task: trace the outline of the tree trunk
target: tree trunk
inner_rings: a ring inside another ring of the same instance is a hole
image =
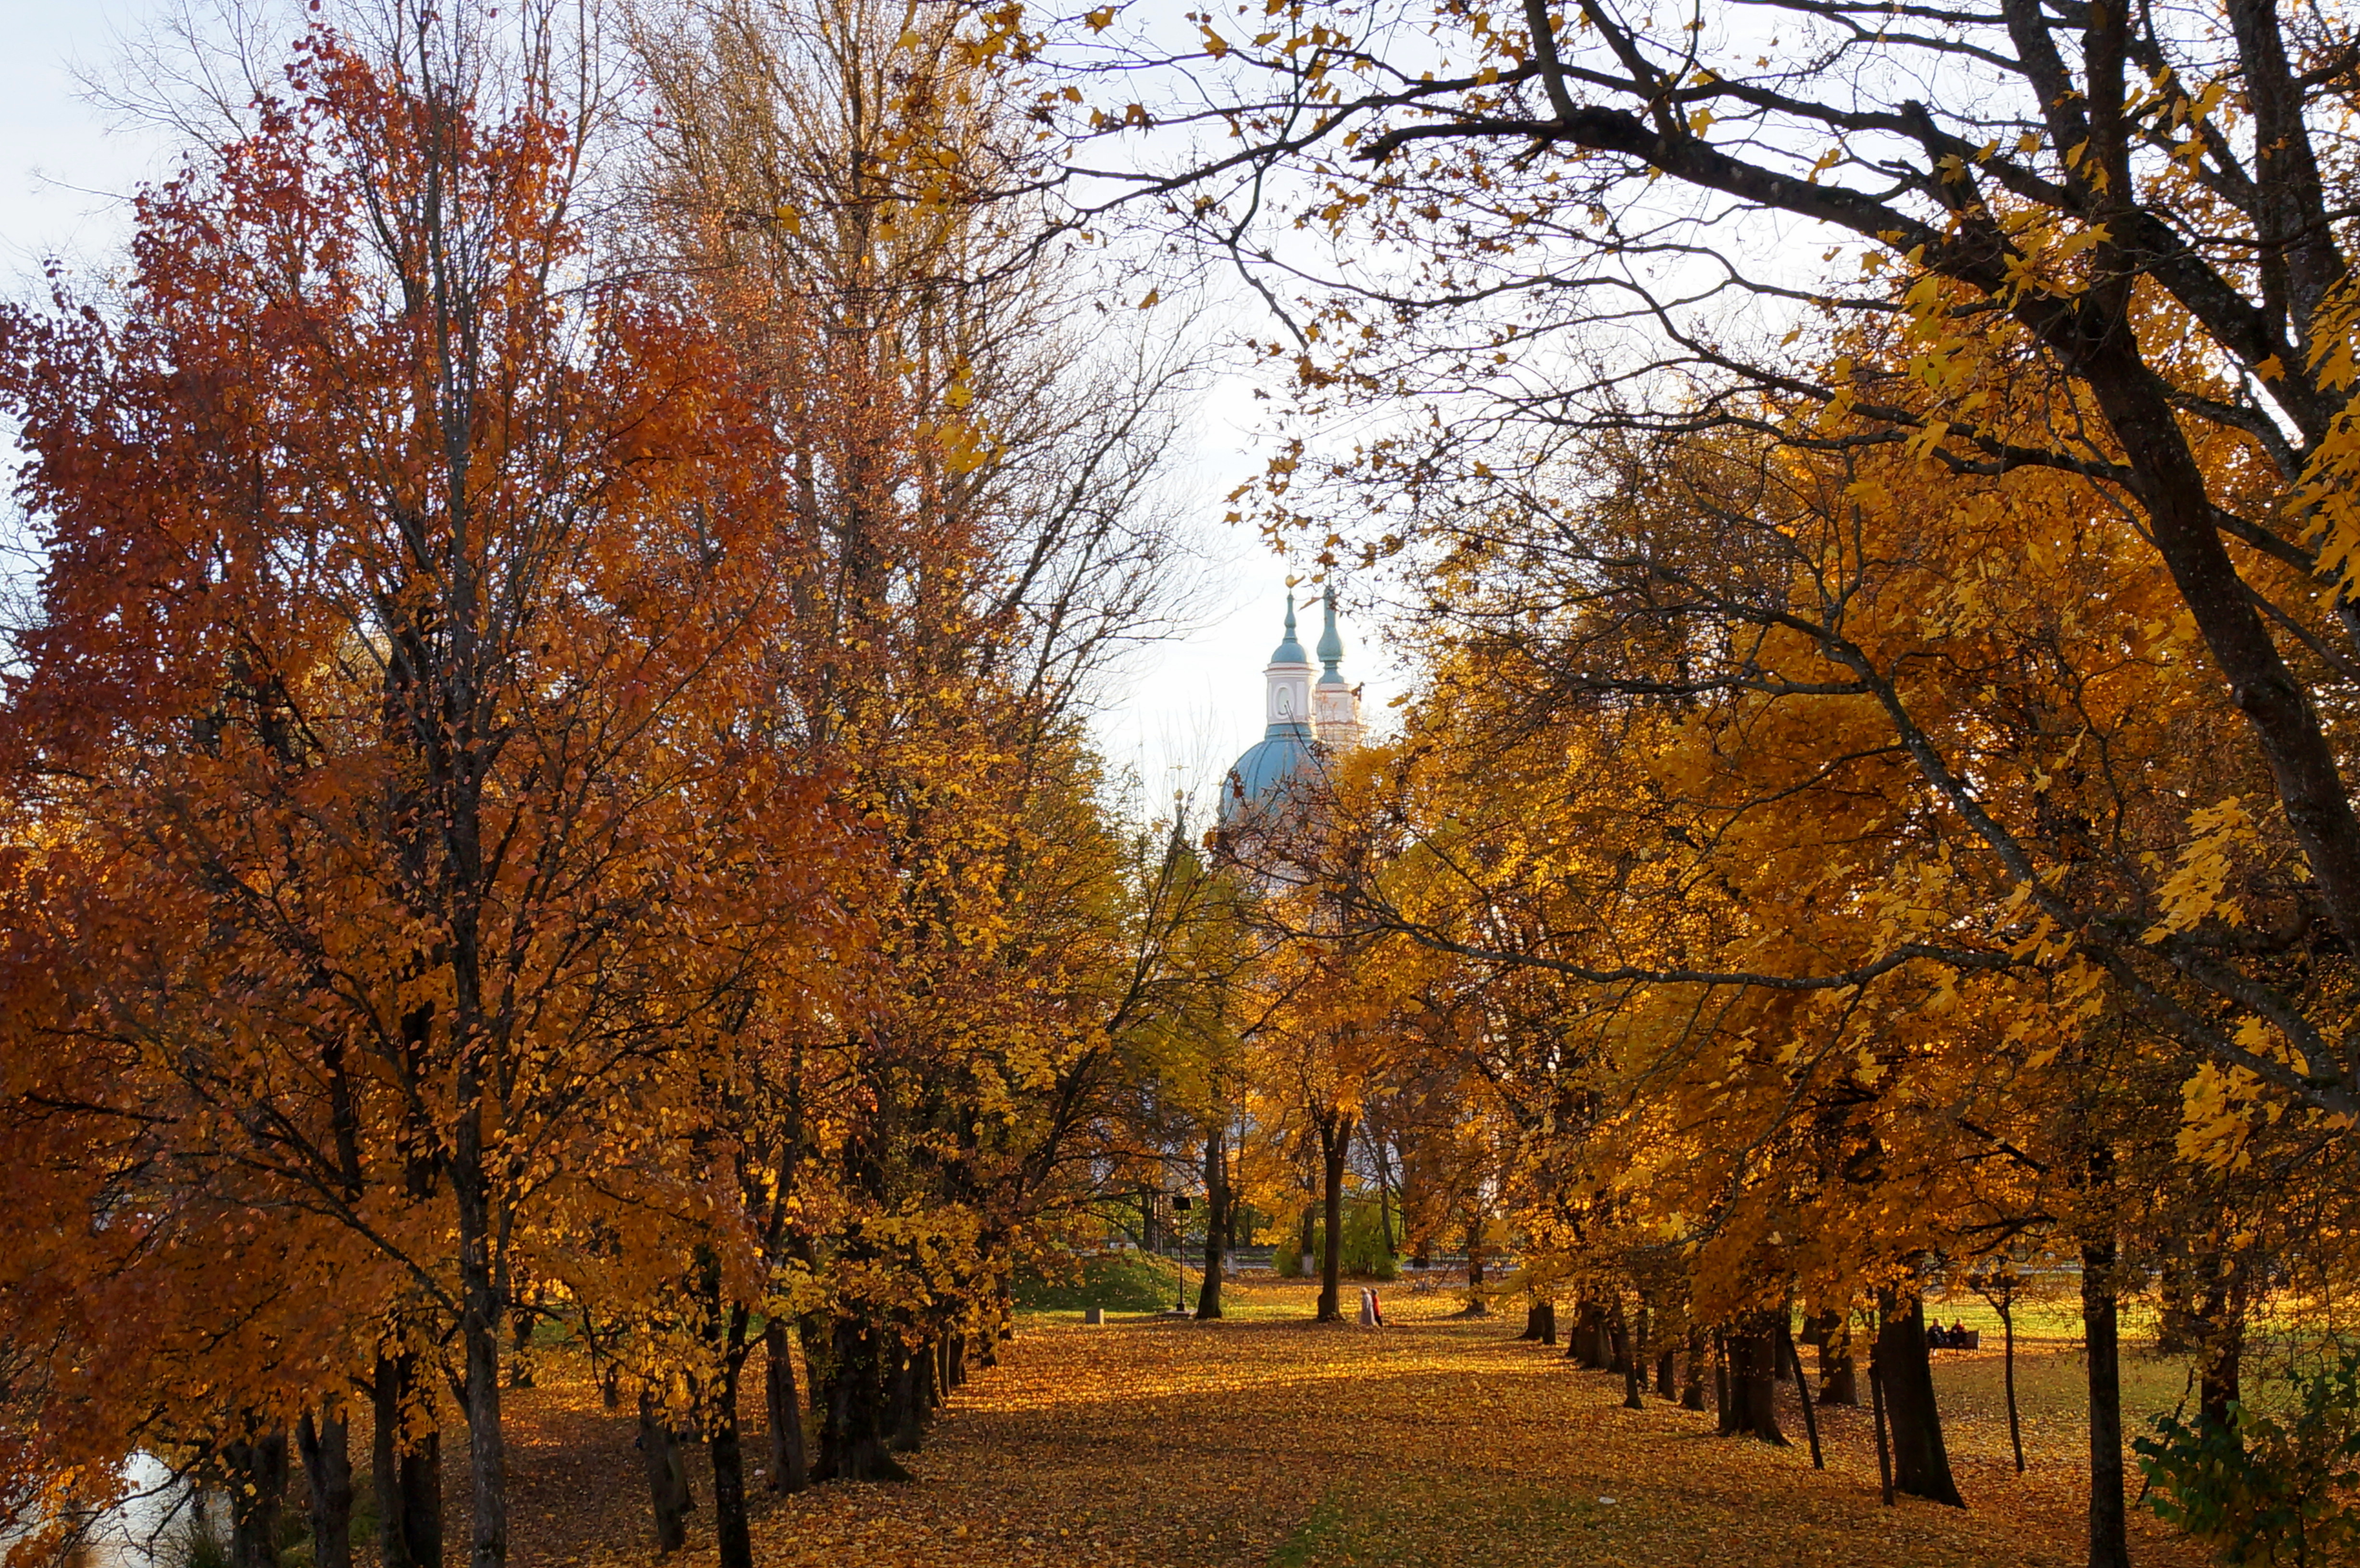
[[[1660,1351],[1656,1360],[1655,1381],[1655,1390],[1658,1397],[1673,1400],[1678,1395],[1676,1381],[1676,1349],[1667,1340]]]
[[[840,1316],[833,1325],[817,1462],[814,1468],[814,1480],[906,1482],[910,1475],[887,1449],[887,1382],[890,1373],[886,1330],[865,1320]]]
[[[1626,1315],[1618,1303],[1615,1318],[1616,1355],[1622,1367],[1625,1386],[1624,1409],[1644,1410],[1644,1350],[1633,1333]]]
[[[1881,1379],[1890,1431],[1896,1490],[1949,1506],[1964,1508],[1949,1465],[1933,1386],[1925,1333],[1922,1301],[1913,1294],[1903,1307],[1899,1298],[1887,1294],[1873,1358]]]
[[[298,1441],[307,1485],[313,1548],[313,1568],[353,1568],[351,1521],[355,1495],[348,1439],[348,1420],[342,1410],[322,1410],[317,1417],[306,1410],[298,1426]]]
[[[1691,1327],[1688,1333],[1686,1345],[1686,1379],[1680,1400],[1682,1408],[1701,1413],[1706,1408],[1704,1376],[1707,1356],[1707,1336],[1702,1327]]]
[[[898,1453],[915,1453],[922,1449],[927,1422],[938,1400],[935,1388],[931,1342],[901,1356],[894,1378],[890,1446]]]
[[[764,1333],[766,1358],[766,1421],[770,1440],[770,1486],[783,1495],[801,1492],[809,1485],[808,1461],[787,1323],[774,1316],[766,1323]]]
[[[1383,1138],[1364,1124],[1363,1130],[1371,1147],[1379,1179],[1381,1239],[1385,1254],[1390,1258],[1397,1255],[1393,1232],[1393,1184],[1390,1165]]]
[[[693,1506],[681,1450],[669,1416],[659,1405],[653,1388],[642,1387],[639,1407],[639,1440],[650,1488],[659,1554],[667,1555],[684,1547],[686,1540],[686,1516]]]
[[[1577,1304],[1573,1325],[1568,1336],[1568,1356],[1585,1369],[1601,1369],[1608,1366],[1603,1313],[1595,1301],[1582,1301]]]
[[[1317,1320],[1321,1322],[1344,1322],[1340,1307],[1340,1281],[1342,1216],[1342,1186],[1353,1119],[1338,1111],[1323,1118],[1319,1125],[1323,1160],[1325,1243]]]
[[[1207,1227],[1201,1281],[1196,1315],[1199,1321],[1218,1319],[1222,1317],[1221,1290],[1225,1261],[1225,1245],[1232,1215],[1232,1204],[1227,1179],[1226,1119],[1218,1117],[1207,1135],[1204,1170],[1207,1197]]]
[[[1821,1380],[1818,1399],[1820,1405],[1836,1404],[1857,1408],[1860,1403],[1856,1366],[1852,1346],[1850,1312],[1826,1313],[1819,1322],[1819,1367]]]
[[[713,1474],[716,1536],[719,1568],[753,1568],[738,1405],[739,1387],[748,1345],[748,1311],[741,1304],[731,1307],[721,1355],[716,1405],[707,1425],[707,1441]]]
[[[2199,1363],[2200,1421],[2225,1428],[2230,1421],[2230,1406],[2241,1399],[2242,1364],[2245,1333],[2245,1307],[2243,1288],[2216,1286],[2208,1294],[2204,1311],[2204,1333],[2197,1349]]]
[[[519,1304],[510,1312],[510,1351],[508,1366],[508,1386],[512,1388],[529,1388],[534,1387],[534,1373],[530,1350],[530,1341],[536,1315]]]
[[[372,1387],[374,1424],[372,1481],[378,1509],[378,1541],[382,1568],[443,1568],[440,1432],[430,1430],[414,1442],[405,1441],[404,1413],[419,1400],[417,1354],[408,1351],[378,1357]]]
[[[1482,1217],[1480,1211],[1471,1211],[1467,1228],[1466,1249],[1469,1269],[1470,1311],[1475,1315],[1487,1315],[1489,1310],[1487,1305],[1482,1305],[1480,1291],[1484,1283],[1484,1262],[1482,1244]]]
[[[2021,1475],[2026,1470],[2016,1386],[2015,1345],[2011,1302],[2005,1298],[1996,1305],[2004,1334],[2004,1382],[2011,1443],[2016,1470]]]
[[[2110,1237],[2082,1246],[2081,1293],[2085,1329],[2089,1405],[2090,1475],[2088,1532],[2088,1568],[2128,1568],[2121,1417],[2117,1311],[2113,1273],[2116,1261],[2116,1243]]]
[[[1805,1421],[1814,1468],[1824,1469],[1824,1459],[1812,1397],[1809,1389],[1808,1377],[1801,1366],[1798,1351],[1793,1340],[1785,1314],[1781,1313],[1777,1327],[1778,1349],[1790,1367]]]
[[[1717,1329],[1712,1335],[1714,1387],[1714,1409],[1718,1434],[1724,1436],[1732,1435],[1735,1429],[1735,1412],[1732,1401],[1725,1334]]]
[[[1726,1338],[1728,1401],[1724,1406],[1721,1427],[1721,1435],[1749,1435],[1783,1447],[1788,1443],[1777,1423],[1775,1402],[1776,1317],[1768,1312],[1747,1314]]]
[[[1892,1507],[1896,1504],[1895,1485],[1889,1448],[1887,1416],[1883,1380],[1872,1350],[1869,1377],[1872,1393],[1873,1421],[1881,1486],[1882,1506]]]
[[[470,1568],[505,1568],[508,1542],[498,1334],[506,1317],[506,1304],[491,1256],[491,1219],[479,1148],[482,1116],[470,1113],[460,1116],[452,1183],[459,1219],[460,1327],[464,1360],[462,1401],[469,1437],[470,1520]],[[486,1104],[480,1086],[470,1088],[471,1070],[462,1070],[458,1101],[463,1107]]]
[[[229,1474],[229,1507],[232,1527],[230,1557],[233,1568],[279,1568],[278,1535],[289,1475],[289,1436],[283,1427],[224,1445],[224,1456]]]

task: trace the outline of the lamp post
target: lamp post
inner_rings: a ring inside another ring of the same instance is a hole
[[[1185,1296],[1185,1216],[1191,1207],[1191,1199],[1185,1194],[1175,1193],[1170,1201],[1174,1214],[1176,1286],[1175,1313],[1188,1312]]]

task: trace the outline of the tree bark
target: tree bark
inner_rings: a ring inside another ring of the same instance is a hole
[[[640,1390],[638,1420],[639,1445],[649,1484],[659,1553],[667,1555],[684,1547],[686,1540],[686,1516],[693,1506],[681,1450],[668,1413],[659,1405],[653,1388],[644,1388]]]
[[[1889,1446],[1887,1415],[1883,1379],[1872,1348],[1869,1379],[1871,1387],[1873,1421],[1881,1486],[1882,1506],[1892,1507],[1896,1504],[1895,1483]]]
[[[1708,1354],[1706,1331],[1700,1327],[1690,1327],[1687,1336],[1685,1365],[1686,1381],[1679,1401],[1683,1409],[1699,1412],[1706,1410],[1704,1374]]]
[[[926,1426],[938,1399],[935,1388],[931,1344],[924,1344],[916,1349],[900,1354],[893,1385],[890,1446],[898,1453],[915,1453],[923,1448]]]
[[[2119,1337],[2113,1271],[2116,1262],[2116,1245],[2112,1236],[2082,1246],[2081,1297],[2085,1325],[2087,1380],[2089,1400],[2090,1477],[2088,1528],[2088,1568],[2128,1568],[2119,1374]]]
[[[1906,1301],[1888,1294],[1873,1357],[1881,1380],[1890,1432],[1896,1490],[1952,1507],[1964,1507],[1950,1467],[1933,1388],[1921,1300],[1912,1294]]]
[[[2245,1293],[2241,1279],[2231,1283],[2215,1282],[2208,1291],[2202,1313],[2203,1329],[2198,1345],[2200,1421],[2225,1428],[2231,1421],[2230,1407],[2241,1399],[2242,1365],[2245,1334]]]
[[[1852,1348],[1851,1312],[1830,1312],[1820,1320],[1819,1351],[1820,1387],[1818,1398],[1820,1405],[1838,1404],[1857,1408],[1860,1403],[1855,1359]]]
[[[499,1334],[508,1305],[492,1254],[491,1216],[481,1141],[486,1094],[475,1068],[462,1068],[457,1100],[461,1109],[450,1175],[459,1223],[460,1325],[464,1361],[462,1404],[469,1433],[470,1568],[505,1568],[508,1548],[504,1431],[502,1427]]]
[[[766,1323],[763,1335],[766,1356],[766,1414],[770,1445],[770,1485],[773,1491],[790,1495],[805,1489],[810,1480],[803,1429],[787,1323],[774,1316]]]
[[[1202,1276],[1196,1315],[1200,1322],[1222,1317],[1221,1290],[1226,1260],[1225,1247],[1232,1207],[1227,1179],[1226,1118],[1217,1117],[1207,1137],[1204,1173],[1207,1194],[1207,1225]]]
[[[530,1345],[531,1334],[536,1320],[535,1315],[520,1299],[512,1308],[509,1316],[510,1351],[508,1362],[508,1386],[512,1388],[529,1388],[535,1386]]]
[[[355,1492],[349,1449],[347,1416],[340,1410],[322,1410],[317,1416],[307,1410],[299,1421],[298,1442],[307,1486],[313,1547],[313,1568],[353,1568],[351,1521]]]
[[[1677,1394],[1676,1383],[1676,1350],[1667,1341],[1657,1356],[1655,1378],[1655,1390],[1658,1397],[1667,1399],[1675,1399]]]
[[[1624,1408],[1635,1410],[1644,1410],[1644,1353],[1626,1314],[1619,1304],[1615,1314],[1615,1338],[1617,1357],[1622,1366],[1624,1380]]]
[[[1773,1313],[1754,1312],[1742,1319],[1726,1339],[1728,1395],[1721,1423],[1721,1435],[1748,1435],[1783,1447],[1788,1443],[1777,1422],[1775,1400],[1777,1342]]]
[[[825,1481],[908,1481],[910,1474],[893,1458],[887,1446],[888,1330],[862,1319],[840,1316],[833,1325],[817,1462],[813,1479]]]
[[[230,1556],[233,1568],[279,1568],[278,1534],[289,1477],[289,1446],[286,1430],[282,1427],[224,1445],[224,1457],[230,1475],[229,1506],[232,1528]]]
[[[2012,1302],[2004,1297],[1996,1305],[2003,1327],[2004,1340],[2004,1384],[2015,1470],[2021,1475],[2026,1470],[2016,1386],[2015,1341],[2013,1327]]]
[[[1342,1214],[1342,1185],[1354,1119],[1338,1111],[1325,1114],[1318,1124],[1323,1162],[1325,1241],[1317,1322],[1344,1322],[1340,1305],[1340,1279]]]
[[[708,1421],[706,1435],[713,1475],[716,1546],[719,1568],[753,1568],[738,1403],[741,1377],[750,1345],[747,1332],[750,1314],[741,1303],[729,1308],[720,1363],[716,1405]]]
[[[372,1480],[378,1508],[378,1542],[382,1568],[442,1568],[444,1559],[442,1512],[440,1432],[431,1430],[414,1442],[405,1441],[404,1414],[418,1401],[418,1359],[414,1351],[379,1356],[372,1387],[374,1426]]]
[[[1808,1439],[1815,1469],[1824,1469],[1824,1461],[1812,1397],[1787,1321],[1782,1312],[1777,1325],[1778,1346],[1790,1368],[1805,1421]]]

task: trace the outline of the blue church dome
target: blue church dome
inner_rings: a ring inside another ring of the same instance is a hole
[[[1314,746],[1311,663],[1297,638],[1295,608],[1291,593],[1287,602],[1284,636],[1265,669],[1267,727],[1263,737],[1239,757],[1230,771],[1222,794],[1219,815],[1224,825],[1231,825],[1297,779],[1313,776],[1320,766]]]
[[[1313,775],[1317,765],[1311,748],[1311,735],[1306,724],[1273,724],[1265,736],[1242,754],[1233,765],[1221,803],[1221,818],[1226,822],[1280,791],[1294,779]]]

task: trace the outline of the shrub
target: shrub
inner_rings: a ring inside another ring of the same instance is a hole
[[[2228,1423],[2189,1423],[2173,1415],[2152,1418],[2153,1433],[2132,1443],[2152,1488],[2148,1501],[2156,1513],[2213,1550],[2221,1563],[2235,1568],[2316,1568],[2360,1561],[2360,1501],[2353,1494],[2360,1480],[2360,1356],[2347,1356],[2320,1373],[2290,1378],[2293,1400],[2287,1415],[2260,1412],[2241,1402],[2230,1405]]]
[[[1016,1306],[1024,1310],[1078,1311],[1096,1304],[1111,1312],[1153,1312],[1173,1306],[1177,1295],[1178,1281],[1174,1264],[1152,1255],[1137,1253],[1106,1253],[1042,1262],[1019,1272],[1012,1283]]]

